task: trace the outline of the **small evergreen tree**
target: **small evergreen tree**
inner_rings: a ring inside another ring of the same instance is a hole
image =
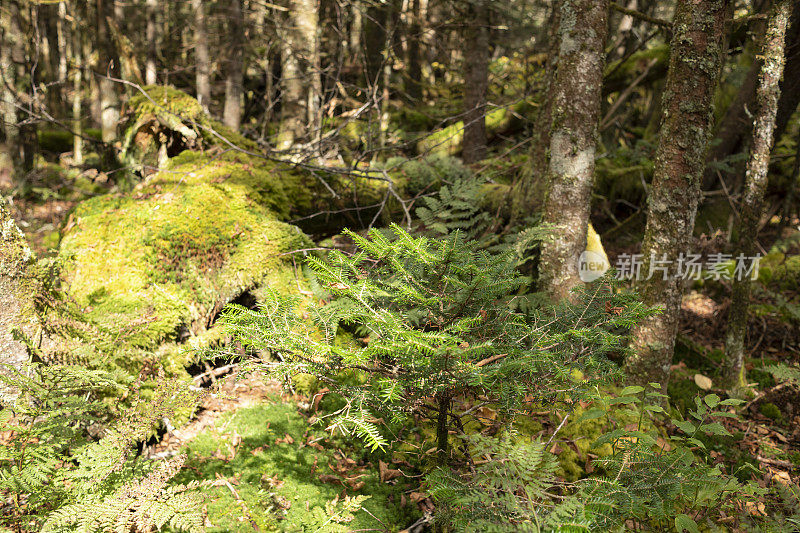
[[[281,362],[269,368],[286,377],[302,373],[313,375],[347,401],[332,425],[361,435],[373,449],[387,445],[375,421],[400,421],[410,416],[434,422],[440,462],[448,457],[448,433],[461,427],[465,416],[475,416],[475,409],[455,412],[454,399],[485,402],[496,407],[502,420],[509,422],[527,405],[567,398],[577,399],[596,381],[614,376],[613,367],[604,356],[611,351],[624,350],[619,332],[629,327],[646,312],[630,295],[620,294],[600,282],[592,286],[573,303],[525,314],[515,311],[514,299],[525,281],[515,270],[511,251],[495,256],[464,240],[458,231],[439,240],[412,236],[398,226],[392,226],[393,238],[373,229],[367,238],[346,231],[359,250],[351,256],[335,250],[326,259],[310,258],[308,263],[319,284],[337,297],[336,303],[318,307],[272,290],[257,310],[231,305],[223,315],[234,344],[253,351],[273,353]],[[340,324],[346,327],[359,327],[369,334],[363,345],[355,346],[334,342]],[[342,379],[356,371],[360,379]]]

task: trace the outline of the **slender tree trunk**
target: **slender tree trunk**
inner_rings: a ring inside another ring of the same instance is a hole
[[[241,123],[241,103],[243,92],[243,37],[244,27],[242,7],[242,0],[229,0],[228,27],[228,41],[229,53],[227,63],[227,73],[225,87],[225,98],[223,114],[223,121],[225,125],[234,130],[238,130]]]
[[[420,17],[420,0],[410,0],[411,10],[409,17],[407,55],[408,68],[405,89],[408,98],[412,103],[417,104],[421,103],[422,95],[422,77],[420,43],[422,36],[422,29]]]
[[[350,2],[352,11],[352,20],[349,35],[349,49],[352,58],[357,58],[362,54],[361,45],[361,39],[363,28],[363,17],[362,10],[365,8],[359,0],[354,0]]]
[[[210,103],[209,55],[205,13],[203,0],[192,0],[192,4],[194,12],[194,33],[196,93],[198,101],[201,105],[208,107]]]
[[[437,441],[438,463],[443,466],[447,464],[449,443],[448,434],[448,419],[451,402],[450,394],[447,390],[438,394]]]
[[[16,69],[13,54],[13,50],[18,47],[18,41],[20,37],[16,24],[12,20],[12,13],[10,7],[4,5],[0,11],[0,31],[2,31],[2,39],[0,43],[0,98],[2,105],[2,120],[4,141],[10,145],[10,152],[13,153],[18,142],[19,134],[17,109],[15,105],[16,97],[15,90],[17,82]]]
[[[147,54],[145,70],[145,84],[154,86],[157,82],[157,61],[158,39],[157,14],[158,6],[158,0],[146,0],[146,9],[147,23],[146,28]]]
[[[547,173],[549,162],[548,154],[551,137],[552,112],[559,48],[558,30],[561,17],[560,0],[554,2],[547,42],[547,57],[545,66],[544,81],[541,93],[541,103],[536,116],[535,124],[532,134],[529,155],[529,162],[518,183],[512,199],[512,208],[510,226],[532,213],[540,210],[544,202],[548,186]]]
[[[649,209],[642,251],[644,261],[641,274],[647,278],[653,268],[653,276],[642,282],[640,288],[644,303],[649,306],[662,306],[661,314],[646,319],[631,332],[633,353],[625,363],[628,378],[635,383],[659,382],[666,388],[678,325],[683,284],[679,276],[679,254],[692,253],[687,249],[692,234],[712,125],[713,96],[717,86],[723,59],[726,28],[731,12],[731,0],[679,0],[675,11],[669,68],[664,94],[662,123],[649,202]],[[667,269],[664,273],[659,269],[663,266]]]
[[[549,168],[550,188],[544,211],[544,221],[555,226],[554,239],[543,244],[540,262],[540,287],[556,299],[566,297],[571,289],[579,285],[578,260],[586,245],[593,179],[604,64],[604,50],[607,33],[608,2],[593,0],[562,0],[559,32],[559,55],[553,101]]]
[[[483,0],[469,6],[468,15],[469,20],[465,38],[464,79],[464,126],[462,158],[466,164],[477,162],[485,158],[487,141],[485,120],[486,104],[486,93],[488,86],[489,46],[489,31],[487,26],[489,17],[488,4]]]
[[[371,2],[367,9],[364,24],[364,35],[363,39],[366,81],[368,87],[374,87],[380,83],[384,55],[383,51],[387,40],[387,23],[390,18],[389,13],[389,2],[385,3]]]
[[[792,116],[800,103],[800,2],[795,2],[792,12],[790,25],[785,42],[785,55],[786,59],[783,78],[781,82],[781,91],[776,118],[774,134],[775,142],[779,141],[786,130]]]
[[[40,24],[40,34],[46,38],[47,46],[39,50],[44,53],[47,61],[46,78],[52,83],[46,88],[47,100],[47,106],[51,114],[57,117],[64,117],[63,98],[63,81],[59,76],[59,66],[62,50],[59,49],[58,29],[59,9],[60,4],[45,4],[37,7],[38,13],[37,17]]]
[[[778,0],[772,7],[762,53],[762,66],[756,95],[757,109],[754,121],[752,145],[745,176],[745,183],[737,234],[736,256],[742,262],[756,253],[755,242],[763,207],[763,200],[767,182],[767,175],[780,90],[779,86],[784,66],[784,41],[791,5],[790,0]],[[732,281],[732,294],[726,339],[726,356],[725,385],[731,389],[743,391],[746,386],[744,363],[744,344],[751,287],[751,276],[740,276],[737,272]]]
[[[109,78],[120,79],[120,62],[108,27],[107,18],[113,16],[113,10],[106,9],[108,0],[96,0],[97,30],[97,47],[99,54],[98,72],[99,76],[98,85],[100,100],[101,130],[102,140],[107,143],[113,141],[116,136],[116,129],[120,115],[120,98],[116,82]]]
[[[278,142],[278,149],[287,150],[300,139],[311,140],[318,139],[320,132],[320,117],[321,83],[318,42],[318,8],[316,0],[289,0],[288,26],[281,38],[282,44],[281,57],[282,63],[281,86],[281,101],[282,115],[280,132]]]
[[[72,59],[74,67],[72,111],[72,117],[74,134],[73,139],[73,163],[76,165],[83,165],[83,141],[82,102],[83,54],[82,30],[80,24],[82,10],[77,4],[73,10],[73,18],[71,28],[71,45]]]

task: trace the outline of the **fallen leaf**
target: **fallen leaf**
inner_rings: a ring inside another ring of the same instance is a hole
[[[294,444],[294,440],[287,432],[283,438],[276,439],[276,444],[279,443]]]
[[[379,463],[379,475],[381,482],[385,483],[391,480],[402,476],[402,472],[397,469],[392,469],[388,467],[387,463],[381,460]]]
[[[713,384],[712,380],[706,376],[698,373],[694,375],[694,382],[700,389],[705,390],[709,390],[712,388]]]
[[[791,477],[788,472],[782,471],[775,471],[772,476],[772,482],[776,482],[781,484],[788,487],[791,483]]]

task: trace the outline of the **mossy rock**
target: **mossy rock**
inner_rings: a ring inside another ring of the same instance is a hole
[[[202,150],[217,146],[228,148],[232,144],[240,148],[251,151],[257,150],[256,144],[211,118],[195,98],[177,89],[167,86],[145,86],[143,92],[133,96],[126,105],[120,120],[119,135],[121,142],[119,154],[120,160],[134,170],[139,171],[163,167],[168,159],[187,149]]]
[[[773,403],[767,402],[759,404],[759,412],[763,415],[775,421],[782,419],[782,414],[780,408]]]
[[[59,256],[64,265],[63,276],[70,293],[94,320],[109,328],[118,328],[126,345],[152,351],[163,343],[177,340],[181,333],[201,334],[223,306],[244,292],[258,286],[268,285],[282,291],[297,291],[298,283],[290,257],[279,254],[312,246],[310,240],[296,227],[281,221],[289,215],[289,192],[299,182],[297,176],[276,165],[235,154],[213,157],[199,153],[187,152],[169,161],[166,169],[152,176],[128,194],[108,194],[78,204],[63,228]],[[301,192],[293,191],[291,198],[296,201],[302,201]]]

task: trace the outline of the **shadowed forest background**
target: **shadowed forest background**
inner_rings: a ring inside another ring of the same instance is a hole
[[[699,531],[791,532],[800,530],[800,3],[789,0],[186,0],[0,0],[0,532],[292,531],[482,532]]]

